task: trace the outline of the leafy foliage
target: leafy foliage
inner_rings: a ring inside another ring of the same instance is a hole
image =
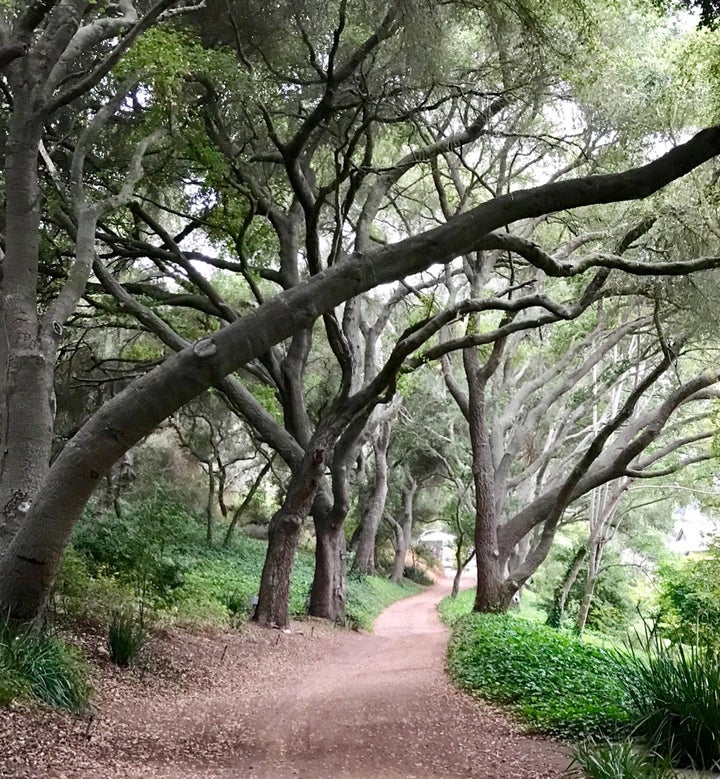
[[[189,547],[198,542],[201,529],[197,521],[171,492],[158,488],[153,492],[134,504],[122,518],[110,513],[98,520],[85,518],[77,527],[73,540],[74,548],[81,553],[91,575],[108,575],[129,586],[137,596],[160,606],[172,600],[172,593],[183,583],[187,565],[185,555]]]
[[[404,578],[408,579],[418,584],[425,586],[433,585],[434,579],[424,570],[416,566],[405,566],[403,573]]]
[[[205,541],[202,523],[185,509],[178,497],[165,490],[158,490],[128,507],[123,519],[110,515],[98,520],[84,519],[74,536],[74,546],[67,551],[56,587],[56,598],[60,606],[72,614],[92,617],[115,626],[121,657],[124,650],[121,645],[138,641],[142,646],[142,632],[133,617],[138,602],[156,612],[159,618],[193,627],[234,624],[249,619],[252,599],[257,593],[266,550],[265,542],[239,535],[226,548],[209,547]],[[382,610],[396,600],[417,593],[420,587],[410,582],[400,587],[382,578],[361,576],[348,578],[346,612],[347,624],[368,629]],[[291,579],[289,612],[296,617],[305,615],[314,571],[314,556],[301,549],[296,558]],[[116,607],[106,616],[107,603]]]
[[[609,672],[612,661],[605,650],[587,644],[578,638],[510,615],[492,615],[472,614],[456,621],[448,659],[450,673],[458,684],[491,700],[512,705],[534,725],[547,732],[568,737],[614,734],[626,728],[630,717],[623,688]]]
[[[645,744],[653,759],[628,744],[591,743],[580,748],[577,761],[588,777],[668,777],[665,761],[682,768],[717,769],[720,765],[720,656],[715,650],[666,644],[656,635],[648,634],[627,648],[599,648],[578,637],[510,615],[467,614],[468,600],[447,598],[440,604],[442,618],[455,626],[447,664],[454,679],[461,686],[491,700],[510,704],[543,731],[565,736],[611,737],[628,732]]]
[[[720,767],[720,656],[717,652],[691,647],[666,645],[656,635],[645,639],[639,650],[633,648],[615,653],[614,671],[619,681],[624,686],[635,716],[633,733],[645,742],[653,752],[669,758],[675,766],[715,770]]]
[[[664,635],[674,642],[720,648],[720,547],[716,542],[703,557],[686,560],[678,564],[662,566],[659,571],[660,594],[658,600],[660,609],[659,626]]]
[[[15,698],[29,696],[50,705],[78,712],[86,707],[90,691],[85,670],[75,651],[53,637],[38,634],[29,629],[16,627],[5,619],[0,625],[0,703],[7,703]]]

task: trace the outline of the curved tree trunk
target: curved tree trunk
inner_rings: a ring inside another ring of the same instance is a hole
[[[554,592],[553,605],[546,621],[547,626],[558,628],[561,626],[566,606],[567,598],[571,589],[577,578],[584,562],[588,549],[587,543],[577,549],[577,551],[571,563],[566,572],[563,580]]]
[[[582,634],[586,626],[595,589],[600,572],[600,567],[602,559],[604,547],[604,543],[594,543],[589,551],[588,562],[588,568],[582,598],[580,605],[577,622],[577,633]]]
[[[230,523],[228,526],[223,542],[223,546],[227,547],[229,544],[236,526],[245,510],[261,485],[262,481],[270,470],[272,466],[276,453],[273,453],[264,466],[254,481],[245,497],[239,506],[235,509]]]
[[[451,597],[456,598],[459,592],[462,574],[466,566],[471,562],[475,555],[474,548],[463,561],[460,552],[459,546],[456,551],[456,569],[453,580],[451,593]]]

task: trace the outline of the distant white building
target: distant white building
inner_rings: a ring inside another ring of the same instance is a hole
[[[695,506],[691,505],[685,507],[678,512],[673,537],[668,543],[668,548],[673,552],[684,555],[705,551],[714,537],[718,534],[717,521],[706,516]]]
[[[456,537],[452,534],[444,531],[436,530],[426,530],[418,537],[418,542],[428,549],[435,558],[442,564],[443,568],[455,569],[455,551]]]

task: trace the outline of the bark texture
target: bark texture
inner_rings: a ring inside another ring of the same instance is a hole
[[[346,600],[346,548],[343,524],[344,515],[340,521],[331,517],[327,519],[315,519],[316,542],[315,559],[315,570],[310,599],[309,612],[311,616],[342,622],[345,618]]]
[[[313,503],[325,463],[325,449],[315,448],[305,456],[301,465],[292,476],[285,500],[270,522],[268,548],[262,573],[258,601],[253,618],[261,625],[286,627],[289,621],[288,609],[291,572],[301,529]]]
[[[385,506],[388,490],[388,478],[387,455],[391,426],[391,421],[385,420],[379,427],[373,439],[373,449],[375,465],[373,487],[361,519],[359,530],[354,548],[355,554],[353,565],[354,571],[371,575],[375,573],[375,549],[376,537]]]

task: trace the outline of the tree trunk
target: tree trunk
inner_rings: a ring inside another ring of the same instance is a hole
[[[453,580],[451,592],[451,598],[456,598],[459,592],[460,584],[461,583],[462,569],[458,566],[454,575]]]
[[[206,542],[208,546],[212,546],[214,526],[214,501],[216,489],[216,483],[213,460],[209,457],[207,463],[208,471],[208,486],[206,506]]]
[[[375,464],[375,471],[373,489],[362,517],[354,548],[355,554],[353,565],[353,570],[360,573],[375,574],[375,545],[377,533],[384,509],[388,490],[387,455],[391,425],[390,421],[386,420],[379,427],[373,441],[373,448]]]
[[[310,599],[309,613],[313,616],[335,621],[341,621],[345,619],[346,597],[346,561],[345,538],[342,521],[315,517],[316,539],[315,570]]]
[[[468,385],[468,421],[471,445],[476,514],[474,536],[474,543],[477,568],[477,584],[474,611],[485,613],[505,612],[509,607],[513,593],[505,589],[498,549],[496,505],[494,490],[494,479],[489,436],[485,415],[487,380],[480,368],[476,348],[464,349],[463,358]]]
[[[417,484],[411,476],[408,483],[403,490],[403,518],[399,530],[396,534],[397,541],[393,569],[390,578],[394,583],[401,583],[403,579],[406,555],[411,543],[413,521],[414,517],[413,508],[414,497],[417,489]]]
[[[262,572],[257,605],[253,619],[262,625],[286,627],[289,621],[288,610],[291,571],[302,525],[310,510],[324,469],[325,449],[315,448],[309,452],[291,478],[287,494],[283,503],[270,522],[268,549]]]
[[[458,596],[463,570],[471,562],[475,555],[474,548],[470,553],[463,561],[460,555],[460,551],[458,548],[456,555],[456,569],[452,584],[451,597],[454,598]]]
[[[582,599],[580,605],[577,622],[577,633],[582,634],[585,629],[593,596],[599,573],[602,556],[602,549],[601,545],[596,543],[592,545],[589,551],[588,567]]]
[[[588,549],[587,544],[583,544],[577,551],[571,563],[566,572],[563,580],[554,592],[553,605],[546,621],[546,624],[551,627],[558,628],[561,626],[569,593],[578,576],[584,562]]]
[[[231,521],[229,525],[223,543],[226,548],[229,544],[236,526],[244,511],[252,499],[259,488],[264,478],[271,469],[276,454],[273,453],[251,486],[247,494],[239,506],[235,510]]]
[[[5,165],[5,190],[6,198],[5,237],[6,253],[3,259],[0,294],[0,359],[1,421],[0,436],[0,555],[4,552],[18,529],[47,473],[50,461],[54,420],[53,377],[56,333],[51,337],[42,333],[37,311],[36,290],[39,250],[40,196],[37,169],[41,123],[31,116],[23,95],[18,91],[8,132]]]

